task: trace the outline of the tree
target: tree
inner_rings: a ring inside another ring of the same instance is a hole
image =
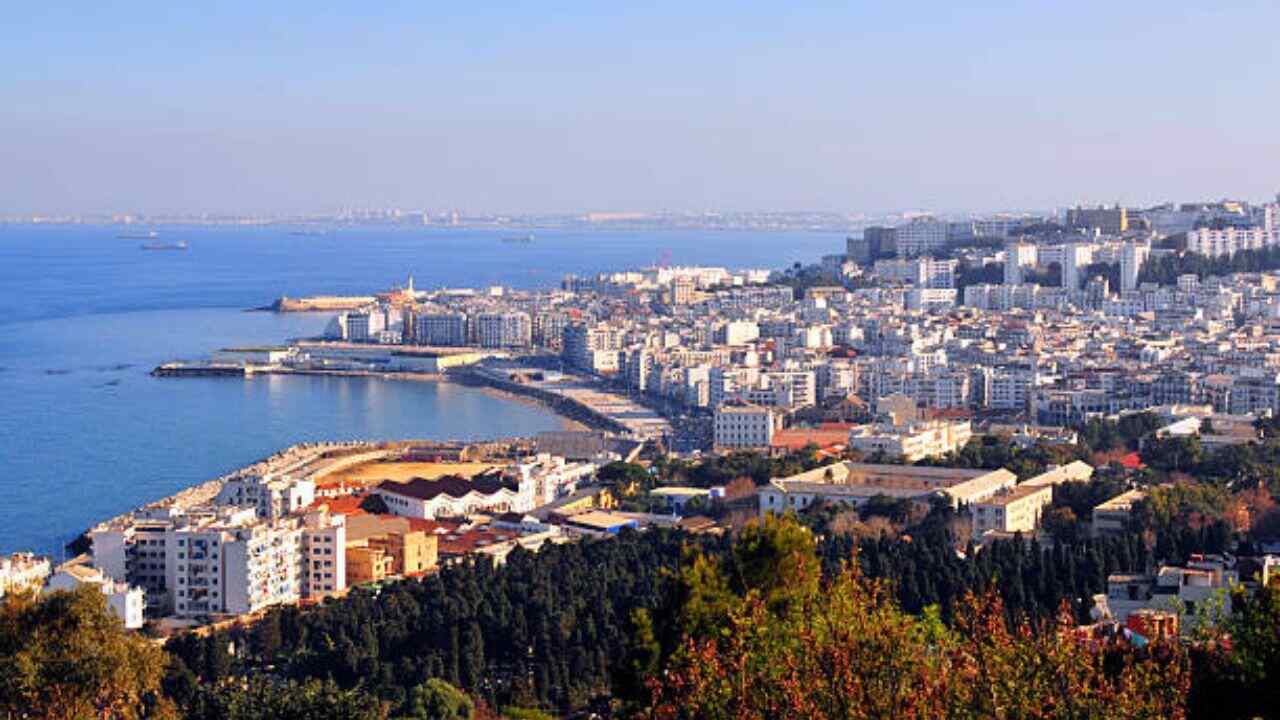
[[[173,707],[161,696],[160,687],[166,664],[164,652],[140,635],[129,633],[108,607],[103,594],[87,585],[72,592],[60,591],[36,598],[11,594],[0,603],[0,715],[16,718],[110,718],[122,720],[171,716]]]
[[[1010,625],[1002,602],[996,594],[968,595],[959,608],[954,629],[947,628],[936,605],[915,616],[902,611],[888,582],[865,577],[856,565],[847,564],[834,578],[821,584],[800,583],[785,607],[772,607],[758,587],[740,588],[724,597],[724,623],[719,627],[693,626],[683,634],[661,670],[650,677],[651,718],[981,718],[1182,718],[1189,674],[1186,654],[1176,642],[1154,644],[1141,652],[1117,638],[1086,637],[1064,628],[1075,625],[1069,616],[1036,624],[1023,621]],[[781,528],[770,531],[772,536],[791,537],[795,533]]]
[[[315,717],[330,720],[381,720],[386,716],[378,699],[361,688],[343,690],[331,681],[277,682],[261,677],[229,680],[204,688],[200,696],[183,715],[188,720],[310,720]]]
[[[432,678],[413,689],[403,720],[471,720],[475,711],[474,702],[464,693],[442,680]]]

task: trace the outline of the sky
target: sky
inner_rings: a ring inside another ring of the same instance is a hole
[[[0,212],[308,212],[361,206],[485,212],[576,212],[586,210],[821,210],[855,214],[926,208],[940,212],[1058,207],[1078,202],[1145,203],[1227,197],[1266,200],[1280,190],[1280,3],[1260,2],[924,1],[816,3],[709,0],[702,2],[328,2],[43,1],[12,4],[0,25]]]

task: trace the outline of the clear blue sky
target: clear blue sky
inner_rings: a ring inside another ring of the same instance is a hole
[[[0,211],[210,210],[297,211],[354,205],[525,211],[601,209],[818,209],[859,212],[914,208],[946,210],[1052,206],[1081,201],[1140,203],[1227,195],[1261,199],[1280,191],[1280,6],[1272,0],[1253,2],[1093,2],[664,2],[297,2],[61,2],[12,3],[0,31]]]

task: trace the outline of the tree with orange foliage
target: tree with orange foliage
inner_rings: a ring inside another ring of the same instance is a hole
[[[1182,718],[1189,675],[1187,657],[1178,644],[1156,645],[1142,652],[1115,638],[1095,638],[1077,633],[1073,625],[1009,625],[997,596],[967,597],[950,628],[943,624],[934,608],[917,617],[901,611],[888,584],[864,577],[852,563],[834,579],[822,584],[807,532],[790,519],[768,520],[744,532],[745,547],[719,562],[691,551],[681,578],[681,603],[677,613],[683,633],[661,669],[650,677],[651,704],[640,716],[664,720],[799,718],[817,720],[876,718]],[[767,566],[776,560],[776,574]]]

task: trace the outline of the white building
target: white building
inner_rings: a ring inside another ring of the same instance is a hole
[[[1034,268],[1038,262],[1036,245],[1029,243],[1009,243],[1005,250],[1004,281],[1005,285],[1017,285],[1022,284],[1024,270],[1028,268]]]
[[[532,341],[532,324],[529,314],[522,312],[502,312],[500,313],[480,313],[473,319],[477,344],[485,348],[498,348],[527,347]]]
[[[16,553],[0,558],[0,599],[8,594],[23,591],[38,591],[43,585],[51,570],[50,559],[29,553]]]
[[[323,546],[325,536],[334,547],[346,546],[342,517],[295,514],[273,519],[259,518],[256,504],[231,506],[199,507],[182,511],[172,508],[159,508],[99,526],[91,532],[93,565],[113,580],[144,588],[150,612],[185,617],[250,613],[275,604],[295,602],[310,595],[313,586],[323,592],[327,583],[335,592],[345,589],[345,571],[336,557],[330,561],[338,564],[313,568],[308,551],[312,546]]]
[[[895,230],[898,256],[906,258],[930,254],[943,249],[947,246],[948,238],[948,223],[931,218],[915,218],[909,223],[897,226]]]
[[[1038,527],[1044,508],[1051,504],[1053,492],[1052,485],[1019,485],[971,505],[972,533],[974,538],[979,538],[988,531],[1004,533],[1030,533]]]
[[[1228,227],[1217,229],[1200,229],[1192,230],[1187,233],[1187,251],[1211,257],[1229,257],[1242,250],[1259,250],[1280,244],[1280,230],[1263,227]]]
[[[313,481],[284,476],[277,477],[267,474],[261,476],[251,475],[228,479],[214,500],[217,505],[253,506],[259,518],[278,519],[309,506],[315,499],[315,485]]]
[[[958,293],[957,289],[947,288],[917,288],[906,291],[906,308],[910,310],[917,310],[927,312],[937,312],[950,310],[955,307]]]
[[[374,491],[394,514],[412,518],[431,519],[442,517],[463,517],[482,512],[530,512],[536,505],[535,484],[529,476],[513,480],[499,473],[490,473],[475,476],[469,480],[454,475],[431,480],[416,478],[407,482],[384,481]]]
[[[433,312],[421,314],[415,317],[415,337],[418,344],[433,346],[464,346],[468,344],[468,323],[466,315],[462,313]]]
[[[714,446],[720,448],[767,448],[771,444],[777,424],[777,417],[772,407],[749,404],[747,405],[724,405],[716,408],[714,415]]]
[[[108,607],[122,622],[126,629],[140,629],[144,623],[145,593],[142,588],[132,587],[125,583],[114,580],[103,573],[100,569],[78,564],[67,564],[59,568],[49,579],[46,590],[50,592],[57,591],[72,591],[82,585],[87,585],[97,588],[106,598]]]
[[[1121,292],[1128,292],[1138,289],[1138,278],[1142,267],[1146,262],[1150,252],[1150,248],[1148,244],[1130,242],[1123,246],[1120,262],[1120,272]]]
[[[1062,276],[1062,287],[1071,292],[1077,291],[1081,288],[1082,274],[1086,266],[1092,262],[1092,245],[1073,244],[1063,245],[1061,268]]]
[[[955,451],[964,446],[972,438],[972,430],[969,421],[944,421],[940,420],[899,425],[878,424],[858,426],[851,429],[849,435],[849,447],[867,454],[882,453],[889,457],[902,457],[911,463],[927,457],[935,457]]]

